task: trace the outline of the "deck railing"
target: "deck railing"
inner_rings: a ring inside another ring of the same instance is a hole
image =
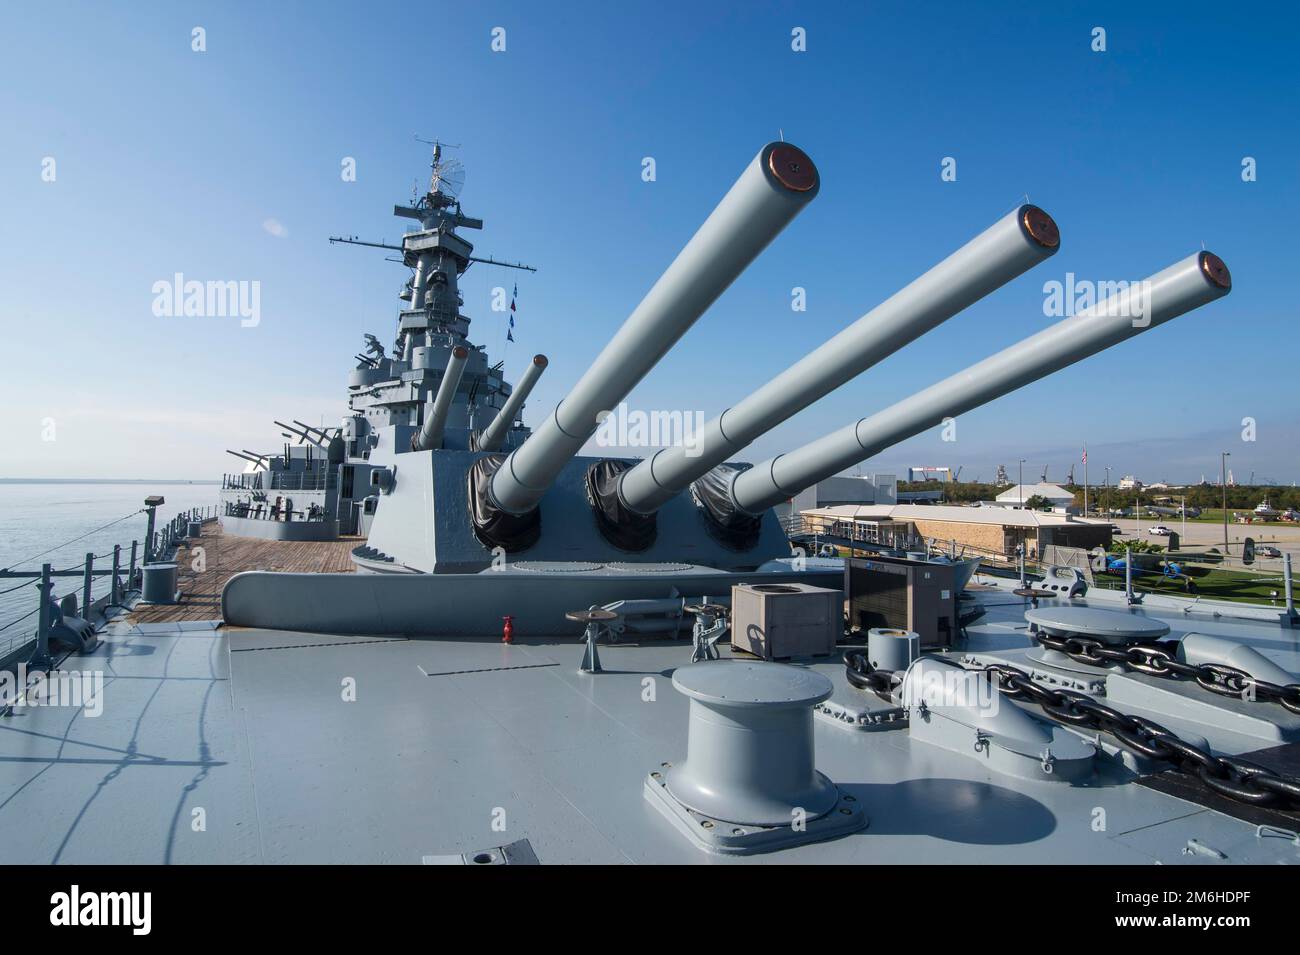
[[[824,544],[832,545],[859,544],[905,550],[919,548],[923,542],[914,533],[910,524],[880,524],[821,516],[792,513],[782,520],[782,527],[789,539],[811,541],[815,550]]]
[[[336,488],[338,477],[334,472],[260,472],[223,475],[222,490],[309,491],[321,491]]]
[[[35,605],[0,623],[0,670],[22,661],[32,666],[48,666],[51,661],[48,645],[49,634],[55,614],[51,606],[61,602],[54,592],[59,580],[77,581],[63,596],[73,597],[77,607],[71,615],[87,618],[96,609],[105,614],[140,590],[141,566],[147,561],[167,560],[188,536],[189,524],[217,519],[219,509],[213,506],[182,511],[160,528],[156,528],[146,547],[136,538],[129,545],[117,544],[99,554],[88,552],[82,562],[61,569],[49,563],[18,569],[0,568],[0,595],[14,593],[32,586]],[[96,594],[96,582],[108,583]],[[22,581],[6,587],[4,581]]]

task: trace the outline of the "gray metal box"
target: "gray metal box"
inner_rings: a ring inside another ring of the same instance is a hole
[[[849,558],[844,561],[845,571],[844,595],[848,602],[849,630],[867,631],[872,628],[889,628],[914,631],[919,635],[922,648],[951,647],[956,636],[959,621],[956,566],[882,556],[868,558]]]
[[[840,591],[796,583],[742,585],[733,585],[731,597],[731,644],[733,649],[743,650],[767,660],[832,654],[843,631],[843,599]]]

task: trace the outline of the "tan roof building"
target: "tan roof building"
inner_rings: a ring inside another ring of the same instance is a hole
[[[997,507],[895,504],[891,505],[843,505],[802,511],[804,529],[817,529],[825,534],[901,546],[904,539],[950,542],[989,557],[1012,557],[1021,543],[1025,543],[1027,556],[1036,557],[1049,545],[1086,548],[1110,546],[1114,527],[1110,522],[1082,519],[1063,514]]]

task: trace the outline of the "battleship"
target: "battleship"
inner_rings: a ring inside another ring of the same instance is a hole
[[[230,449],[246,467],[223,478],[215,511],[150,534],[143,567],[130,566],[109,604],[52,603],[0,726],[0,817],[9,861],[76,863],[698,864],[1289,863],[1300,861],[1300,670],[1289,569],[1284,608],[1091,588],[1075,573],[984,575],[923,550],[827,556],[786,533],[773,508],[908,438],[1228,295],[1232,276],[1220,257],[1204,249],[931,386],[810,442],[754,464],[743,455],[764,434],[1058,252],[1062,230],[1044,209],[1024,203],[704,426],[692,442],[633,459],[583,454],[600,424],[820,192],[820,172],[806,152],[782,140],[761,147],[685,246],[554,407],[537,414],[525,404],[549,360],[538,354],[513,386],[472,336],[457,282],[469,266],[528,268],[477,255],[462,233],[485,225],[462,212],[454,166],[436,144],[429,190],[394,213],[414,223],[397,246],[339,238],[396,252],[407,269],[391,350],[371,333],[346,376],[348,415],[335,427],[276,420],[286,444],[275,452]],[[98,672],[103,682],[76,706],[52,704],[64,674]],[[313,547],[341,556],[331,567],[290,567]],[[192,571],[200,554],[223,572]]]

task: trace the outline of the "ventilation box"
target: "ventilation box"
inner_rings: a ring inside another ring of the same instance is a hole
[[[921,648],[951,647],[958,628],[958,592],[956,584],[957,565],[878,556],[869,558],[849,558],[844,560],[845,574],[844,595],[848,602],[849,630],[865,633],[874,628],[888,628],[914,632],[919,635]]]
[[[731,645],[733,649],[746,651],[766,660],[775,660],[806,656],[820,656],[834,653],[836,644],[843,633],[843,598],[840,591],[797,583],[781,584],[739,584],[732,587]]]

